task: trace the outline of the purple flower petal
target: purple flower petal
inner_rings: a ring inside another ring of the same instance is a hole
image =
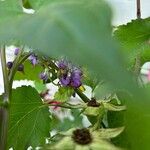
[[[68,61],[63,59],[57,62],[57,67],[58,65],[59,69],[66,69],[68,66]]]
[[[72,71],[71,75],[74,79],[74,77],[77,78],[81,78],[82,76],[82,71],[80,69],[76,68],[75,67]]]
[[[70,83],[71,78],[69,77],[64,77],[60,78],[60,81],[63,86],[68,86]]]
[[[18,54],[20,50],[19,48],[16,48],[14,52],[14,55],[18,55]]]
[[[71,86],[75,88],[77,88],[81,86],[82,84],[80,80],[78,79],[74,79],[72,80],[71,81]]]
[[[48,80],[48,76],[45,72],[41,72],[43,73],[40,73],[39,78],[45,81]]]
[[[38,60],[36,55],[35,54],[31,54],[28,59],[31,61],[32,65],[36,66],[34,65],[38,64]]]

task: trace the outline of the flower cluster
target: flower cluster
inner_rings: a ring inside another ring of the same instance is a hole
[[[57,65],[60,70],[59,77],[61,85],[66,86],[70,86],[76,88],[80,87],[82,84],[81,80],[82,78],[82,73],[81,69],[77,67],[72,65],[71,63],[64,59],[61,59],[61,60],[57,62]]]

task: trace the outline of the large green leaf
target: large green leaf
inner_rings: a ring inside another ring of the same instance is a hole
[[[118,27],[114,34],[117,39],[118,39],[122,46],[124,50],[124,54],[128,56],[128,62],[130,58],[130,61],[133,62],[139,52],[141,55],[141,57],[145,57],[145,51],[150,51],[150,42],[149,44],[150,36],[150,17],[145,19],[141,19],[133,20],[132,22],[125,24],[127,25],[122,25]],[[150,57],[148,54],[147,56],[147,58],[148,56],[150,61]],[[144,63],[145,62],[143,58],[142,61],[143,59],[142,63]]]
[[[122,67],[122,61],[111,38],[111,31],[110,18],[111,16],[109,7],[102,1],[96,0],[82,0],[78,1],[74,0],[55,0],[57,1],[52,1],[48,4],[43,6],[38,12],[33,15],[26,15],[16,19],[13,18],[14,23],[10,26],[5,23],[0,29],[0,43],[6,42],[11,39],[17,39],[22,41],[26,44],[35,48],[35,50],[40,52],[40,53],[55,57],[58,57],[64,55],[68,56],[72,60],[81,64],[86,64],[90,70],[92,70],[98,74],[98,78],[100,76],[108,79],[114,82],[117,86],[128,87],[128,83],[131,81],[121,82],[124,77],[129,75],[125,72]],[[112,67],[113,64],[116,67]],[[120,78],[117,76],[120,75]],[[119,84],[126,84],[122,85]]]
[[[10,109],[10,118],[9,122],[8,139],[8,147],[12,147],[16,150],[22,150],[26,148],[31,145],[31,146],[35,147],[36,146],[40,146],[45,143],[45,138],[50,136],[49,135],[50,125],[51,124],[49,116],[48,108],[42,104],[41,98],[39,96],[37,92],[34,88],[30,87],[24,87],[26,86],[18,88],[15,90],[13,90],[12,95],[12,99]]]
[[[1,17],[0,22],[1,23],[5,21],[9,21],[7,20],[14,17],[14,16],[16,17],[20,15],[21,14],[23,14],[23,10],[21,6],[21,1],[17,0],[7,0],[3,1],[0,1],[0,19]]]

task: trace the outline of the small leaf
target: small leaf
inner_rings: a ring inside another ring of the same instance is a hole
[[[69,99],[73,94],[74,90],[72,88],[68,87],[60,87],[58,91],[58,92],[55,93],[54,99],[58,101],[65,102],[68,100],[69,100]]]

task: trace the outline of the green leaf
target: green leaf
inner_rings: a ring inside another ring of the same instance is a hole
[[[46,85],[40,82],[35,82],[37,81],[34,82],[35,88],[39,93],[45,91],[46,91],[47,87],[46,89]]]
[[[142,58],[145,51],[150,51],[150,42],[149,44],[150,36],[150,17],[145,19],[140,19],[134,20],[126,25],[122,25],[118,27],[114,34],[115,36],[121,44],[122,45],[124,54],[128,57],[128,62],[130,58],[130,61],[133,62],[139,52],[140,53]],[[141,62],[144,63],[144,61]]]
[[[116,87],[120,87],[127,88],[131,80],[128,75],[124,69],[122,60],[113,41],[111,37],[112,28],[111,27],[111,17],[110,10],[108,6],[105,2],[97,0],[82,0],[78,1],[74,0],[58,0],[52,1],[40,8],[38,12],[32,15],[23,15],[18,18],[14,20],[15,16],[12,20],[14,21],[11,25],[4,23],[0,28],[0,44],[5,43],[12,39],[17,39],[30,46],[40,53],[53,57],[59,57],[63,55],[68,56],[71,60],[80,64],[86,64],[87,68],[95,72],[97,76],[103,78],[107,79],[112,82]],[[122,83],[122,80],[126,78],[128,81]],[[118,74],[118,73],[122,72],[122,75]]]
[[[43,70],[43,68],[38,64],[34,66],[30,63],[31,62],[27,60],[26,62],[25,60],[24,67],[24,72],[17,72],[15,76],[14,80],[24,80],[24,79],[36,81],[41,81],[39,77],[39,75]]]
[[[12,147],[17,150],[24,149],[31,145],[32,147],[40,146],[45,143],[45,137],[49,137],[49,133],[51,121],[49,117],[49,112],[47,107],[43,105],[42,101],[37,92],[34,88],[30,87],[23,86],[23,87],[18,88],[12,92],[12,99],[10,109],[10,118],[9,122],[8,139],[8,147]]]
[[[68,87],[60,87],[59,89],[55,94],[54,99],[58,101],[65,102],[70,99],[70,98],[73,94],[74,90],[72,88]]]
[[[8,20],[9,19],[15,17],[13,16],[18,16],[22,14],[23,14],[23,10],[21,4],[22,3],[18,1],[20,0],[7,0],[3,1],[0,1],[0,19],[1,17],[0,22],[0,24],[5,22],[5,24]]]

